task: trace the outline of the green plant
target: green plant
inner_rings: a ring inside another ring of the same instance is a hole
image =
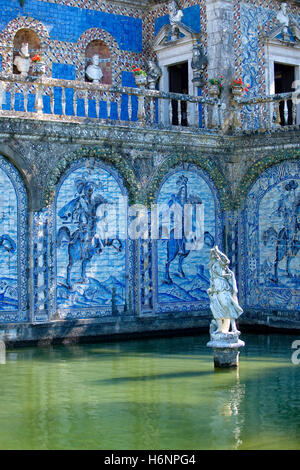
[[[23,7],[25,3],[25,0],[18,0],[21,7],[22,6]]]
[[[222,83],[224,78],[222,74],[219,79],[213,78],[209,79],[209,83],[212,85],[217,85],[219,87],[220,91],[223,89],[223,83]]]
[[[135,66],[132,67],[134,75],[134,76],[138,76],[142,75],[145,76],[147,75],[145,71],[142,70],[142,69]]]

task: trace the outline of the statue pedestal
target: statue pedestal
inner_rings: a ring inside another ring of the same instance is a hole
[[[207,344],[208,347],[213,348],[214,356],[214,364],[215,368],[227,368],[238,367],[239,361],[239,349],[245,346],[245,343],[239,339],[240,334],[239,330],[235,332],[221,333],[210,333],[211,340]]]

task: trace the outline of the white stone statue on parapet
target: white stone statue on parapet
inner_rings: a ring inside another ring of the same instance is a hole
[[[280,7],[280,9],[276,17],[276,18],[279,22],[281,24],[288,28],[290,21],[289,15],[287,13],[287,3],[285,2],[283,2]]]
[[[172,25],[176,25],[181,22],[182,16],[183,18],[183,14],[182,10],[179,9],[177,4],[175,0],[171,0],[169,3],[168,8],[169,6],[169,16],[170,24]]]
[[[171,27],[171,40],[175,40],[179,38],[179,33],[178,24],[180,24],[183,16],[183,11],[179,9],[179,8],[175,0],[171,0],[168,5],[169,15],[169,19]]]
[[[28,76],[28,74],[31,64],[30,56],[29,51],[29,47],[28,43],[22,43],[19,55],[16,56],[14,60],[14,64],[19,72],[20,72],[21,76],[26,77]]]
[[[236,326],[236,320],[243,312],[242,308],[239,305],[237,295],[238,291],[234,273],[229,268],[230,261],[225,254],[223,254],[216,245],[214,248],[210,250],[210,287],[207,292],[208,292],[210,299],[210,307],[217,327],[213,334],[221,333],[225,334],[229,333],[230,325],[231,325],[231,333],[238,333]]]
[[[92,58],[92,64],[88,65],[86,69],[86,75],[89,79],[95,83],[99,83],[103,75],[101,68],[99,64],[100,63],[100,59],[98,54],[94,54]]]

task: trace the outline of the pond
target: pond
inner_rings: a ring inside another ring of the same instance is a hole
[[[239,370],[214,371],[212,353],[206,346],[208,335],[147,339],[83,345],[20,348],[7,350],[6,364],[0,365],[0,449],[107,449],[111,450],[168,449],[200,450],[205,449],[300,449],[300,365],[294,365],[291,360],[292,351],[291,344],[299,337],[286,335],[265,335],[243,334],[242,339],[247,343],[240,356]]]

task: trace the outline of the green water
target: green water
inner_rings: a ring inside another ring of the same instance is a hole
[[[206,346],[208,335],[188,337],[182,337],[74,346],[54,346],[47,348],[24,348],[7,351],[6,364],[0,365],[0,449],[185,449],[300,449],[300,365],[293,365],[291,361],[291,344],[299,337],[282,335],[243,335],[246,345],[241,354],[239,370],[214,372],[211,353]]]

